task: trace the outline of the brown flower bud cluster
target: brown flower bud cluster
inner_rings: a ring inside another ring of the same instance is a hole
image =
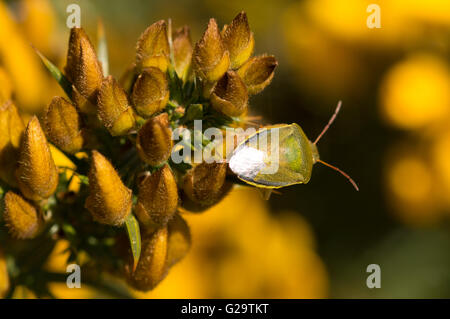
[[[193,64],[196,75],[204,82],[205,89],[204,93],[206,97],[210,97],[212,107],[218,111],[230,117],[240,116],[247,111],[249,95],[256,94],[262,91],[272,80],[277,63],[273,56],[264,55],[251,58],[254,47],[254,36],[250,29],[246,13],[240,12],[229,25],[225,25],[220,33],[216,20],[211,19],[202,38],[195,46],[193,54]]]
[[[227,178],[229,172],[227,163],[199,163],[186,166],[176,165],[171,159],[174,146],[171,133],[177,128],[189,128],[194,118],[207,120],[212,117],[230,125],[239,125],[235,118],[247,114],[250,95],[258,93],[266,87],[272,79],[277,62],[273,56],[264,55],[253,57],[254,37],[250,30],[246,14],[242,12],[220,31],[215,19],[211,19],[201,39],[193,46],[187,25],[172,32],[171,22],[159,21],[148,27],[137,40],[135,62],[119,80],[105,74],[94,47],[83,29],[74,27],[70,33],[66,65],[63,77],[68,83],[65,89],[67,97],[55,96],[40,116],[23,117],[11,99],[11,89],[6,85],[0,86],[0,177],[9,187],[4,199],[4,219],[12,237],[20,239],[34,238],[50,227],[42,227],[47,223],[57,223],[52,217],[43,217],[47,211],[59,212],[59,208],[80,210],[74,214],[60,213],[58,223],[62,222],[83,230],[93,226],[105,227],[116,234],[113,239],[119,241],[124,231],[116,226],[129,226],[136,215],[140,239],[140,256],[137,260],[134,249],[129,249],[133,262],[124,269],[128,283],[136,289],[147,290],[154,288],[166,275],[169,269],[187,253],[191,242],[189,227],[181,215],[205,210],[218,202],[226,195],[233,185]],[[87,239],[71,242],[74,251],[84,251]],[[71,192],[72,196],[69,207],[65,196]],[[71,188],[75,179],[79,184],[75,191]],[[80,221],[74,223],[73,216],[80,216]],[[75,236],[87,236],[82,230]],[[89,225],[82,225],[88,218]]]

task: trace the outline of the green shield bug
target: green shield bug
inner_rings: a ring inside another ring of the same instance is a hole
[[[236,174],[238,178],[247,183],[261,188],[274,189],[297,184],[305,184],[309,182],[314,164],[319,162],[337,171],[349,180],[356,190],[359,190],[357,184],[343,171],[321,160],[316,146],[318,142],[328,129],[335,119],[342,105],[341,101],[339,101],[336,110],[325,127],[313,143],[311,142],[298,124],[284,124],[266,127],[261,129],[241,142],[233,152],[229,164],[230,169]]]

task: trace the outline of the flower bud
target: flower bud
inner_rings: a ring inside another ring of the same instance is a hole
[[[163,113],[150,119],[142,126],[137,135],[136,146],[139,155],[143,161],[153,166],[159,166],[168,159],[171,153],[173,144],[172,137],[172,131],[169,126],[168,117],[168,113]]]
[[[97,110],[96,106],[82,95],[76,88],[73,84],[72,87],[72,94],[71,99],[81,112],[85,114],[96,114]]]
[[[85,202],[85,206],[91,213],[94,219],[99,223],[116,226],[123,224],[126,218],[131,211],[132,205],[132,192],[122,182],[119,176],[109,161],[102,155],[98,152],[94,150],[92,153],[92,161],[89,173],[89,183],[90,193]]]
[[[66,75],[68,78],[74,85],[80,94],[94,104],[96,103],[96,95],[101,85],[103,76],[101,66],[99,62],[95,51],[88,37],[82,28],[72,28],[70,34],[69,45],[67,59],[67,64],[65,68]]]
[[[186,255],[190,248],[191,244],[191,237],[190,230],[185,220],[177,213],[168,223],[168,262],[168,267],[170,267],[181,260]]]
[[[225,192],[225,180],[227,168],[227,163],[208,163],[204,162],[196,166],[189,171],[184,178],[183,187],[184,194],[193,202],[201,205],[202,206],[209,206],[215,204],[222,196]]]
[[[165,73],[154,67],[151,67],[144,70],[144,72],[139,75],[134,85],[131,100],[137,111],[140,115],[148,117],[164,109],[169,99],[169,91],[168,84]]]
[[[136,289],[143,291],[147,291],[153,289],[159,282],[163,280],[167,273],[168,235],[167,227],[163,227],[150,234],[144,233],[142,237],[142,244],[141,255],[137,266],[134,272],[131,271],[132,267],[128,267],[127,272],[127,277],[129,284],[133,286]]]
[[[33,238],[37,234],[41,223],[39,219],[38,213],[35,207],[20,196],[10,191],[5,196],[4,200],[5,204],[4,217],[6,225],[10,233],[14,238],[25,239]]]
[[[187,79],[191,63],[193,50],[191,42],[189,27],[185,26],[175,31],[173,37],[174,67],[179,78],[181,78],[185,82]]]
[[[211,103],[214,109],[230,117],[238,116],[242,114],[247,110],[248,100],[248,95],[246,86],[236,72],[232,71],[227,71],[223,77],[218,81],[211,96]]]
[[[43,131],[36,116],[33,116],[29,122],[25,131],[21,145],[16,176],[19,187],[25,197],[34,200],[39,200],[47,198],[55,192],[58,184],[58,172],[50,151],[49,146]]]
[[[0,252],[0,298],[4,298],[8,291],[10,287],[10,282],[9,277],[6,260],[1,250]]]
[[[265,56],[260,56],[251,58],[243,65],[238,69],[237,73],[242,79],[246,85],[249,94],[256,94],[260,92],[268,85],[269,85],[274,75],[274,70],[278,64],[274,56]]]
[[[159,68],[162,72],[166,72],[169,61],[169,54],[170,50],[167,35],[167,28],[165,20],[161,20],[156,22],[150,26],[143,32],[138,40],[136,51],[137,52],[136,61],[137,66],[141,68],[152,67]]]
[[[254,46],[254,38],[253,34],[250,30],[246,13],[242,12],[235,17],[229,26],[225,26],[221,33],[223,41],[227,48],[230,54],[230,66],[233,70],[238,68],[249,59],[253,52]]]
[[[77,152],[83,147],[83,136],[80,128],[81,124],[81,120],[79,115],[75,106],[63,98],[58,96],[53,98],[47,110],[45,118],[45,127],[47,135],[52,142],[63,151],[72,154]]]
[[[12,84],[10,79],[8,75],[4,69],[0,67],[0,107],[1,107],[3,103],[4,103],[11,98],[12,94]]]
[[[227,70],[230,63],[229,53],[226,48],[223,42],[215,19],[210,19],[207,29],[200,41],[196,43],[193,54],[193,66],[196,73],[199,77],[208,82],[214,82],[220,79]]]
[[[133,110],[129,104],[125,91],[121,88],[116,80],[111,76],[104,79],[98,96],[98,115],[102,122],[113,136],[124,135],[135,126],[135,119]]]
[[[18,150],[24,129],[24,125],[16,107],[10,99],[0,106],[0,178],[10,185],[13,186],[17,186],[16,180],[14,174],[15,166],[17,162]]]
[[[166,225],[168,221],[172,218],[176,211],[178,204],[178,191],[176,182],[173,174],[169,166],[166,164],[157,171],[145,177],[145,179],[140,183],[138,199],[135,212],[139,220],[142,224],[147,226],[158,225]]]

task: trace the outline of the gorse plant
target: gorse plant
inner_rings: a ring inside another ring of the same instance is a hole
[[[221,130],[231,127],[245,127],[251,123],[247,116],[249,97],[262,91],[272,80],[278,62],[270,55],[253,56],[254,40],[246,15],[242,12],[220,31],[215,19],[211,19],[201,39],[193,47],[187,26],[172,32],[171,22],[159,21],[146,28],[137,42],[135,62],[119,80],[103,72],[109,68],[107,55],[98,55],[82,28],[71,28],[66,66],[63,73],[38,52],[44,63],[66,93],[68,97],[54,97],[42,115],[32,117],[25,126],[10,96],[0,96],[0,176],[3,180],[4,208],[3,219],[11,236],[0,233],[4,253],[9,257],[10,293],[16,285],[25,285],[40,295],[49,295],[48,282],[63,279],[45,270],[44,263],[58,238],[70,242],[70,262],[82,264],[84,280],[93,285],[106,287],[102,280],[104,272],[123,277],[132,287],[144,291],[152,289],[165,277],[169,269],[187,253],[191,242],[189,228],[180,214],[190,211],[203,211],[220,201],[235,184],[244,182],[267,189],[308,182],[313,164],[320,161],[315,142],[311,143],[297,124],[272,126],[280,129],[281,168],[270,177],[257,171],[265,161],[264,157],[254,164],[250,173],[240,161],[247,160],[240,152],[256,136],[267,134],[269,128],[263,128],[235,149],[233,166],[224,161],[193,163],[175,163],[170,156],[176,150],[172,138],[173,129],[183,128],[194,134],[194,121],[201,120],[205,130],[213,126]],[[209,142],[203,139],[200,145],[187,145],[192,155],[196,147],[205,148]],[[102,35],[98,42],[105,48],[106,42]],[[16,239],[33,239],[25,244]]]

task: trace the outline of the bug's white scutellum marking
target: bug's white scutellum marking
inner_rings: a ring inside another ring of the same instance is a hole
[[[232,156],[230,160],[229,165],[230,169],[236,174],[247,179],[253,179],[266,165],[264,161],[265,153],[255,148],[244,146],[236,151]]]

